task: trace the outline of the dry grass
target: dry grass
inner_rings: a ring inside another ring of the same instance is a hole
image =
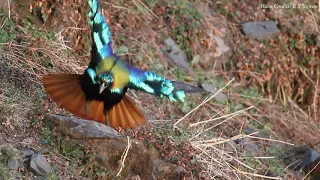
[[[189,141],[195,150],[195,154],[198,162],[202,163],[203,168],[202,175],[211,179],[241,179],[245,178],[250,179],[260,178],[267,179],[283,179],[287,174],[279,175],[279,177],[274,177],[261,174],[261,170],[259,170],[244,161],[246,159],[255,159],[259,161],[261,159],[274,159],[277,157],[259,156],[249,156],[240,152],[238,148],[234,146],[234,142],[245,138],[254,139],[261,141],[277,142],[280,143],[293,146],[294,144],[274,139],[257,137],[253,136],[259,132],[246,135],[241,133],[242,129],[239,129],[239,134],[229,138],[224,137],[226,134],[218,136],[208,136],[208,131],[217,131],[219,126],[224,124],[228,121],[235,121],[239,120],[242,121],[239,116],[247,116],[246,111],[254,107],[252,106],[233,113],[224,113],[225,109],[207,120],[201,120],[195,123],[190,123],[191,114],[196,111],[202,111],[201,105],[202,106],[215,96],[215,94],[207,98],[189,113],[188,113],[182,118],[177,121],[173,126],[181,131],[186,131],[192,135]],[[189,124],[190,129],[181,129],[175,126],[182,121],[187,121],[183,123]],[[209,123],[214,121],[214,125]]]
[[[251,104],[256,104],[255,99],[245,103],[241,101],[234,101],[237,103],[243,103],[245,107],[237,111],[231,110],[232,106],[218,104],[210,100],[216,95],[211,93],[210,96],[202,101],[202,97],[196,96],[195,100],[189,97],[192,109],[189,113],[182,113],[181,108],[174,104],[168,104],[167,101],[159,101],[151,95],[141,95],[141,93],[130,93],[137,103],[151,113],[152,118],[157,119],[167,119],[162,121],[152,120],[153,126],[156,127],[165,123],[169,124],[175,121],[172,128],[177,128],[182,132],[188,134],[188,141],[193,147],[193,154],[201,164],[203,169],[202,175],[207,178],[212,179],[244,179],[242,178],[255,179],[259,178],[266,179],[280,179],[288,175],[282,173],[281,178],[268,176],[261,172],[260,168],[254,167],[249,163],[245,162],[246,159],[253,159],[262,164],[262,159],[271,159],[276,157],[262,156],[255,156],[249,157],[234,147],[233,142],[244,138],[257,139],[254,134],[246,135],[242,134],[242,128],[250,123],[248,119],[255,119],[251,116],[257,117],[261,116],[265,117],[275,124],[281,124],[275,128],[284,135],[287,133],[284,129],[295,132],[297,135],[307,131],[309,127],[305,121],[302,129],[300,121],[290,121],[290,118],[300,116],[305,120],[310,116],[291,103],[292,111],[288,114],[286,119],[282,119],[284,113],[277,109],[269,109],[261,106],[257,107]],[[134,63],[142,66],[147,64],[151,67],[157,67],[167,77],[176,79],[177,77],[168,65],[166,58],[161,51],[163,47],[160,40],[164,37],[158,34],[154,21],[163,23],[158,15],[143,2],[139,0],[133,0],[126,4],[116,3],[113,5],[107,4],[116,9],[114,11],[108,12],[110,17],[118,17],[124,12],[123,18],[117,22],[113,22],[111,27],[114,31],[115,44],[120,44],[124,43],[130,48],[130,52],[126,56],[130,61],[134,59]],[[56,34],[56,40],[49,40],[45,38],[30,36],[22,27],[18,27],[24,32],[21,36],[23,43],[9,42],[0,44],[3,49],[2,54],[9,61],[11,66],[31,76],[35,82],[40,83],[42,75],[52,72],[62,72],[81,73],[84,69],[86,64],[84,59],[75,53],[72,47],[68,47],[63,34],[59,33]],[[28,112],[33,105],[32,101],[22,101],[26,104],[18,104],[21,100],[17,96],[13,96],[18,99],[7,99],[2,95],[4,101],[0,101],[0,105],[8,105],[18,112]],[[233,126],[235,124],[242,124],[233,128],[239,133],[221,132],[222,127]],[[314,134],[310,133],[309,141],[317,138],[319,130],[316,130],[316,126],[312,126],[314,129]],[[257,141],[266,142],[276,141],[280,143],[292,145],[292,144],[273,139],[265,139],[261,138]],[[160,26],[166,35],[174,35],[162,24]],[[311,81],[316,92],[319,83],[317,78],[317,81]],[[243,70],[248,74],[257,77],[256,73],[247,70]],[[317,109],[317,98],[315,94],[313,108]],[[246,111],[257,108],[257,113],[253,114]],[[190,81],[196,81],[196,78],[186,74]],[[232,88],[228,86],[228,90],[221,88],[219,91],[232,91]],[[292,127],[300,127],[297,131]],[[11,120],[4,123],[12,124]],[[265,103],[265,106],[270,106],[270,103]],[[212,132],[218,132],[214,136]],[[181,118],[174,118],[173,115]],[[311,113],[317,115],[315,111]],[[26,121],[25,118],[20,121]],[[21,117],[25,117],[24,113]],[[157,131],[161,131],[160,127]],[[134,8],[137,7],[138,11]]]
[[[27,118],[28,114],[33,110],[35,106],[35,102],[34,102],[32,97],[22,89],[16,86],[14,82],[17,82],[19,78],[19,73],[15,73],[8,70],[8,66],[3,62],[2,63],[0,57],[0,71],[1,69],[0,76],[0,130],[1,126],[8,129],[13,130],[16,128],[21,128],[25,130],[26,126],[29,122]]]
[[[70,55],[72,52],[72,48],[66,46],[63,40],[61,38],[60,42],[44,39],[46,38],[41,38],[24,35],[25,36],[20,37],[28,41],[18,44],[16,42],[0,43],[3,49],[2,54],[9,62],[12,67],[23,70],[26,74],[30,75],[35,78],[35,82],[41,81],[43,75],[53,71],[75,73],[81,73],[85,68],[84,64],[84,60],[80,60],[75,55]]]

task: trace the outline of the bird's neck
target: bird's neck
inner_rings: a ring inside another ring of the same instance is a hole
[[[95,71],[98,76],[104,73],[110,73],[113,77],[114,81],[112,85],[112,88],[118,89],[122,89],[127,86],[130,76],[130,72],[125,62],[115,56],[111,56],[101,60],[95,67]]]
[[[107,57],[101,60],[99,64],[97,64],[97,66],[95,68],[97,75],[99,75],[103,73],[112,71],[112,68],[116,65],[117,61],[116,57],[110,56],[111,57]]]

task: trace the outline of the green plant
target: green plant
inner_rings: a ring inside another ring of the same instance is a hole
[[[19,151],[15,148],[10,145],[2,145],[0,149],[0,178],[7,179],[13,178],[16,173],[16,172],[9,170],[8,165],[7,163],[9,159],[18,155],[19,153]]]
[[[3,9],[0,9],[0,26],[1,24],[0,33],[0,43],[8,42],[12,41],[16,39],[16,25],[8,16],[4,11]],[[1,48],[1,45],[0,47]],[[0,50],[1,52],[1,49]]]

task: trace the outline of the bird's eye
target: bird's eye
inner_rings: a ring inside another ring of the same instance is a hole
[[[105,83],[106,86],[110,86],[113,82],[113,79],[112,75],[108,73],[104,73],[104,74],[99,75],[99,82],[100,84]]]

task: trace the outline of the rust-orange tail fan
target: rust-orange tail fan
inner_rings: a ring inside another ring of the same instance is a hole
[[[93,120],[101,123],[105,123],[105,117],[103,109],[103,101],[92,101],[88,104],[86,110],[86,100],[85,95],[82,90],[80,84],[80,79],[81,75],[77,74],[51,74],[43,77],[43,83],[46,91],[50,96],[52,100],[59,104],[59,106],[63,108],[77,116],[84,119]]]
[[[77,116],[86,119],[96,121],[101,123],[106,124],[106,117],[104,113],[104,105],[103,101],[91,100],[93,101],[88,102],[86,109],[86,99],[85,95],[82,90],[80,85],[80,81],[81,75],[77,74],[51,74],[43,77],[43,82],[46,92],[50,95],[51,99],[57,103],[63,108]],[[134,128],[145,123],[146,119],[142,112],[125,96],[117,105],[116,105],[109,110],[108,115],[108,122],[107,124],[111,127],[116,128],[120,127],[124,129],[129,128]]]
[[[124,129],[129,128],[134,128],[138,126],[140,126],[146,123],[146,119],[144,115],[127,96],[124,96],[121,101],[110,109],[108,113],[108,125],[111,127],[115,128],[120,127]]]

